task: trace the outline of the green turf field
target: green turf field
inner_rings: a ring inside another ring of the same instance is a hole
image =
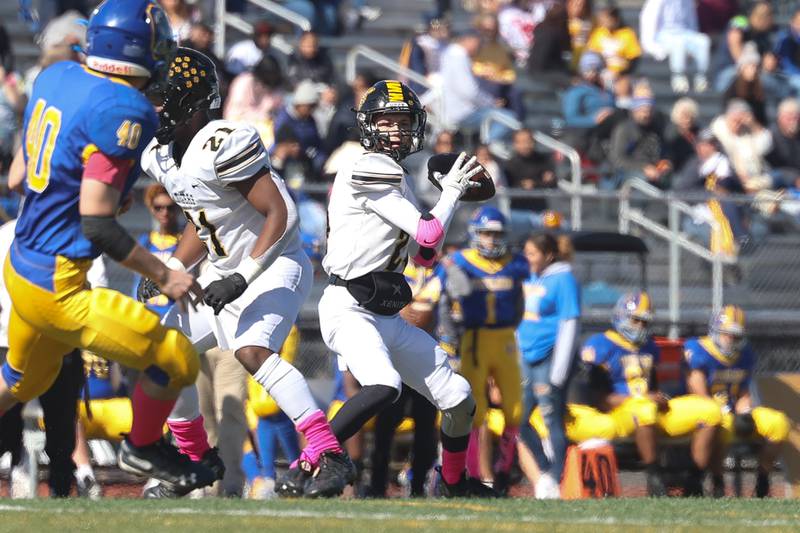
[[[96,502],[81,500],[0,501],[0,532],[73,531],[102,531],[106,533],[154,533],[163,531],[233,533],[241,531],[301,531],[308,533],[333,531],[338,532],[479,531],[487,532],[518,531],[575,532],[626,531],[700,531],[724,533],[759,530],[787,532],[800,530],[800,503],[790,500],[736,500],[640,499],[598,500],[575,502],[541,502],[525,499],[497,500],[399,500],[371,501],[338,500],[324,501],[279,501],[263,502],[209,499],[173,501],[112,500]]]

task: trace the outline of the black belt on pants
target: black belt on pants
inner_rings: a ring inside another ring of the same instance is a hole
[[[347,285],[347,280],[345,280],[340,277],[339,276],[334,274],[330,274],[328,280],[329,285],[340,286],[346,287]]]

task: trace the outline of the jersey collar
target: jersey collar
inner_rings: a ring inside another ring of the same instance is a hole
[[[151,231],[149,238],[150,242],[157,248],[160,250],[165,250],[177,245],[178,241],[178,236],[173,234],[162,234],[157,231]]]
[[[467,249],[462,251],[462,255],[467,262],[488,274],[495,274],[502,270],[512,259],[512,255],[508,253],[499,258],[495,259],[486,258],[480,255],[477,249]]]
[[[737,362],[742,351],[730,357],[726,357],[719,349],[713,341],[713,340],[710,336],[706,336],[699,339],[699,344],[713,357],[725,366],[732,366]]]
[[[615,330],[610,329],[605,332],[605,336],[612,342],[622,348],[630,352],[639,352],[640,347],[632,343],[621,335]]]

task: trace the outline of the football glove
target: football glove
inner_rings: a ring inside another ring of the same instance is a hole
[[[146,302],[152,298],[161,294],[161,291],[157,284],[152,280],[142,276],[137,287],[137,299],[141,302]]]
[[[211,283],[204,289],[204,302],[214,310],[214,314],[218,315],[225,306],[235,300],[244,293],[248,285],[244,277],[240,273],[235,273],[231,275]]]
[[[441,180],[442,187],[449,187],[458,191],[459,197],[471,187],[480,185],[476,182],[472,182],[471,178],[482,172],[483,168],[477,161],[476,157],[472,156],[470,159],[466,160],[466,153],[462,152],[458,157],[449,171]]]

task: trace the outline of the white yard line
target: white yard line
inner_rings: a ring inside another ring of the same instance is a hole
[[[767,520],[738,519],[727,517],[716,520],[700,520],[672,519],[668,522],[600,517],[575,518],[566,516],[557,518],[548,518],[535,516],[511,517],[474,513],[454,515],[419,513],[410,516],[407,512],[355,513],[332,512],[291,509],[255,509],[251,510],[233,509],[213,510],[209,509],[177,507],[173,509],[148,510],[149,513],[165,516],[196,515],[200,514],[217,516],[246,517],[251,516],[275,518],[304,518],[383,521],[425,521],[457,523],[485,519],[507,523],[537,524],[609,525],[651,527],[676,526],[694,526],[699,527],[712,526],[777,527],[797,527],[800,520],[771,519]],[[34,510],[38,513],[73,514],[81,514],[88,511],[84,508],[61,507],[33,508],[24,505],[0,504],[0,512],[24,512]],[[108,509],[96,508],[89,512],[139,514],[143,509]]]

